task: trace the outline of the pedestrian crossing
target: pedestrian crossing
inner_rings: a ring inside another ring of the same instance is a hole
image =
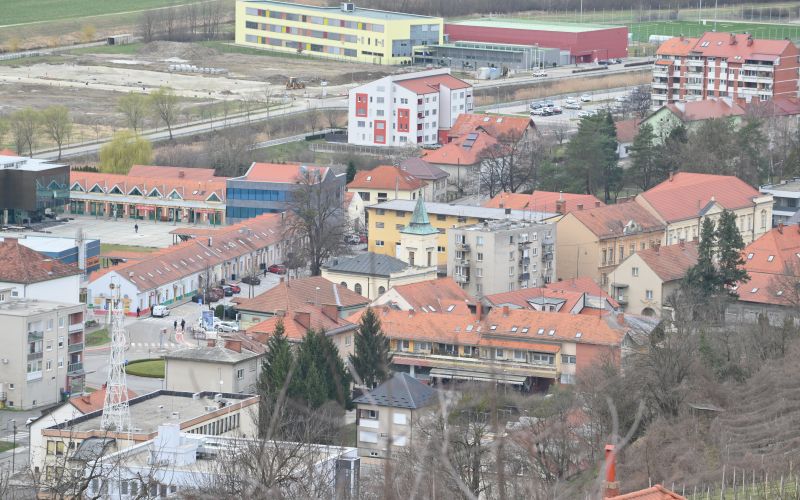
[[[173,350],[188,347],[188,345],[166,341],[162,344],[158,342],[131,342],[129,345],[129,350],[139,351],[156,350],[162,349],[167,350]]]

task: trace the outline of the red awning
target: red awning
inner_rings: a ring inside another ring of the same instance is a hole
[[[136,208],[139,211],[154,211],[156,208],[157,207],[141,205],[137,205]]]

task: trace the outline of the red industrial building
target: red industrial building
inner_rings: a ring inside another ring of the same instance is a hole
[[[569,51],[571,63],[587,62],[627,57],[628,31],[627,27],[569,23],[545,23],[522,19],[490,18],[449,22],[445,24],[445,33],[449,42],[466,41],[501,44],[535,45],[540,47],[557,48],[563,51]]]

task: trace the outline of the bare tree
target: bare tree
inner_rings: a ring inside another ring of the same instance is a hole
[[[165,124],[168,129],[170,141],[173,139],[172,128],[178,118],[179,110],[179,98],[170,87],[162,87],[150,94],[149,99],[154,115]]]
[[[71,136],[73,124],[69,115],[69,110],[66,106],[60,105],[46,107],[41,113],[41,122],[46,135],[55,142],[58,148],[58,160],[61,159],[63,145]]]
[[[25,108],[11,114],[9,118],[9,124],[14,141],[17,154],[22,154],[26,148],[30,157],[33,155],[33,150],[36,145],[37,137],[41,127],[41,116],[39,112],[31,108]]]
[[[148,98],[143,94],[131,92],[118,99],[117,106],[118,110],[124,115],[127,126],[137,135],[143,128],[148,106]]]
[[[495,143],[488,146],[480,153],[481,165],[481,190],[492,197],[502,191],[515,192],[532,188],[536,185],[537,175],[543,142],[538,134],[523,132],[511,132],[497,137]]]
[[[631,93],[627,107],[636,119],[643,119],[651,113],[651,94],[649,85],[643,85],[635,88],[636,91]]]
[[[323,168],[308,168],[298,177],[295,188],[292,192],[291,201],[288,205],[287,229],[291,238],[304,241],[303,256],[309,264],[312,276],[320,275],[323,263],[346,248],[344,237],[346,230],[344,222],[346,218],[343,207],[343,194],[338,184],[328,179],[334,174],[326,168],[328,173],[323,177]]]
[[[147,43],[154,41],[157,33],[157,26],[159,19],[157,11],[153,10],[146,10],[142,15],[140,21],[140,33],[144,42]]]
[[[242,170],[250,163],[251,157],[250,147],[254,141],[254,132],[247,130],[223,129],[215,132],[213,137],[209,144],[209,148],[206,155],[211,158],[216,168],[218,175],[229,176],[234,176],[241,175]]]

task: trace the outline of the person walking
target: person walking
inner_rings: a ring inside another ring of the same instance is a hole
[[[174,325],[174,329],[175,333],[177,333],[178,323],[177,319],[175,319],[173,325]]]
[[[136,313],[136,317],[139,318],[140,314],[140,307],[137,306]]]
[[[134,225],[135,233],[138,234],[138,223]]]
[[[181,331],[185,331],[185,319],[182,318],[180,323],[181,327]]]

